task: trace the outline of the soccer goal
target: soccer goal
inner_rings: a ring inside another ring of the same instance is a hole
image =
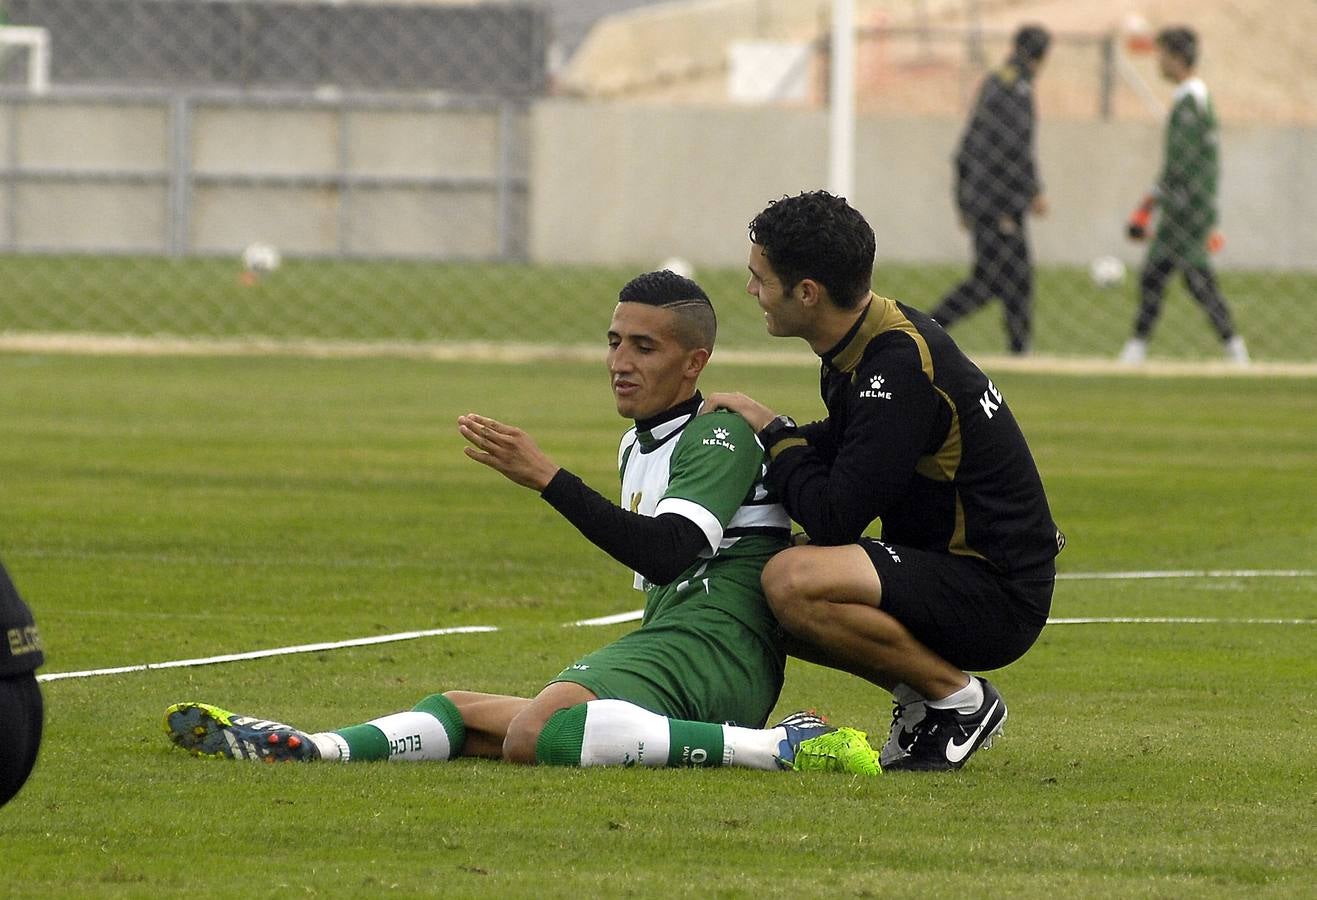
[[[0,26],[0,61],[8,54],[9,48],[26,49],[28,54],[28,89],[35,94],[45,94],[49,88],[51,57],[49,30],[43,27],[29,26]]]

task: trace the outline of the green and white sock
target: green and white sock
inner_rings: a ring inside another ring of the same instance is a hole
[[[537,742],[537,761],[542,764],[580,766],[714,767],[728,765],[767,769],[777,769],[775,752],[784,734],[781,729],[751,729],[735,726],[666,718],[622,700],[596,700],[559,711],[545,725]]]
[[[320,752],[322,760],[348,762],[385,760],[402,761],[447,760],[460,754],[465,735],[465,729],[459,710],[449,699],[441,694],[434,694],[420,701],[413,709],[374,719],[366,723],[309,736]]]

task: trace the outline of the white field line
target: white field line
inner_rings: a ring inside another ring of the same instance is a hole
[[[1094,624],[1281,624],[1294,625],[1317,624],[1317,619],[1180,617],[1074,617],[1056,618],[1048,618],[1047,625]],[[602,626],[638,620],[643,616],[643,609],[570,623],[571,626]]]
[[[643,609],[594,618],[579,620],[568,624],[564,627],[580,626],[585,627],[602,626],[640,620],[643,616]]]
[[[1216,624],[1317,625],[1317,619],[1245,618],[1187,617],[1074,617],[1072,618],[1049,618],[1047,625],[1098,624]]]
[[[1304,569],[1292,570],[1163,570],[1100,572],[1058,573],[1057,580],[1079,580],[1083,581],[1100,580],[1178,579],[1229,578],[1308,578],[1317,576],[1317,570]]]
[[[74,678],[81,678],[161,669],[191,667],[213,664],[387,643],[442,635],[493,632],[499,630],[492,626],[460,626],[454,627],[422,630],[328,642],[324,642],[189,659],[176,660],[72,672],[54,673],[39,675],[37,680],[42,682]]]
[[[1217,578],[1287,577],[1317,577],[1317,570],[1170,570],[1160,571],[1095,572],[1063,573],[1057,575],[1057,580],[1115,580]],[[570,626],[604,626],[638,620],[643,616],[643,609],[567,623]]]
[[[44,682],[174,668],[181,668],[403,641],[441,635],[496,632],[501,630],[493,626],[457,626],[276,648],[198,658],[38,675],[38,681]],[[1106,580],[1166,578],[1312,577],[1317,575],[1317,570],[1174,570],[1156,571],[1069,573],[1058,575],[1058,580]],[[1234,624],[1315,625],[1317,619],[1186,617],[1071,617],[1049,618],[1048,625],[1093,624]],[[637,621],[643,617],[643,609],[567,622],[564,627],[595,627]]]

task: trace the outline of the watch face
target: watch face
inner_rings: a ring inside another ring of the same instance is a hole
[[[762,429],[760,433],[761,437],[770,441],[774,440],[784,432],[793,430],[797,427],[795,423],[789,416],[776,416],[769,424]]]

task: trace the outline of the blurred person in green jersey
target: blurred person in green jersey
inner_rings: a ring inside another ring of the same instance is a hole
[[[1219,140],[1216,114],[1206,84],[1196,74],[1199,47],[1196,33],[1186,26],[1165,27],[1156,37],[1159,69],[1164,78],[1176,85],[1166,127],[1163,169],[1155,186],[1131,215],[1126,229],[1130,239],[1145,240],[1155,211],[1158,219],[1141,274],[1139,303],[1132,334],[1121,351],[1119,361],[1134,364],[1145,362],[1150,337],[1160,314],[1166,287],[1172,275],[1181,271],[1189,292],[1206,313],[1222,344],[1227,359],[1238,365],[1248,365],[1249,355],[1243,338],[1236,333],[1229,308],[1219,288],[1209,255],[1222,241],[1216,230],[1219,171]]]

